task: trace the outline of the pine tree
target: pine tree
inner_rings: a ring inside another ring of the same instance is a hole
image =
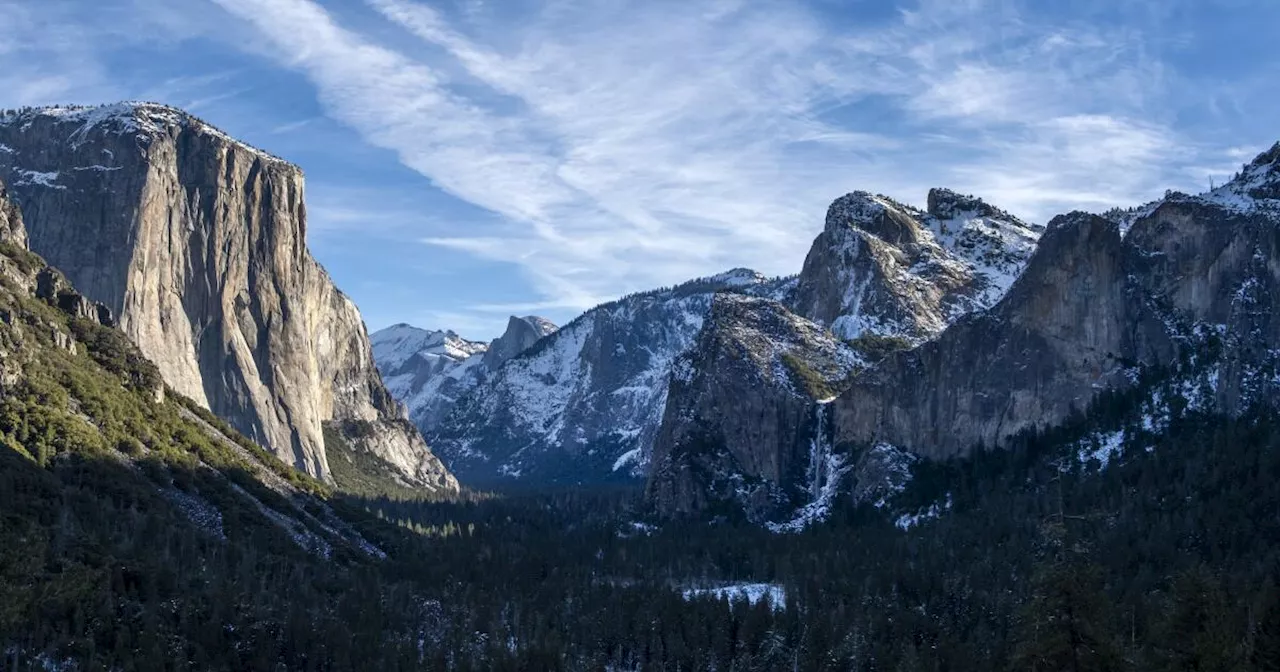
[[[1099,568],[1077,560],[1052,564],[1041,570],[1035,578],[1031,600],[1023,607],[1018,625],[1011,670],[1098,672],[1120,669],[1120,657],[1112,637],[1106,596],[1102,593]]]

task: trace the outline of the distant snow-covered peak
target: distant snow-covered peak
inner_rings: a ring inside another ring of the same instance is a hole
[[[370,337],[373,348],[375,360],[380,368],[387,372],[395,371],[416,355],[443,357],[460,361],[473,355],[483,353],[487,348],[487,343],[470,341],[459,336],[452,331],[435,331],[418,328],[404,323],[400,323],[373,333]]]

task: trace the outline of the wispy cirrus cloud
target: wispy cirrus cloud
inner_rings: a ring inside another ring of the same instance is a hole
[[[383,47],[339,25],[333,15],[305,0],[218,0],[222,5],[275,38],[285,61],[306,71],[335,115],[452,194],[505,216],[507,221],[472,235],[429,236],[430,244],[521,265],[544,294],[567,306],[584,307],[620,292],[706,273],[707,269],[747,264],[782,273],[801,257],[827,200],[845,188],[849,168],[870,167],[867,153],[898,146],[896,139],[827,124],[820,113],[858,90],[857,82],[839,77],[834,65],[840,51],[826,44],[827,33],[813,17],[778,6],[772,11],[690,11],[670,5],[616,17],[590,12],[567,14],[548,9],[521,23],[525,33],[505,41],[526,46],[508,54],[454,28],[429,6],[399,2],[372,3],[380,14],[444,54],[429,64]]]
[[[1015,1],[924,2],[868,25],[832,22],[799,4],[722,2],[711,4],[566,2],[449,12],[416,0],[366,0],[367,7],[403,34],[384,41],[365,19],[359,31],[311,0],[215,0],[258,29],[277,47],[281,61],[308,74],[329,112],[445,190],[504,218],[466,233],[423,236],[427,244],[521,266],[550,303],[579,308],[620,293],[743,264],[776,274],[795,271],[830,199],[852,188],[871,188],[919,201],[927,187],[941,183],[976,192],[1035,219],[1075,206],[1097,209],[1146,198],[1180,176],[1168,168],[1195,153],[1167,116],[1151,113],[1169,85],[1163,64],[1148,52],[1147,36],[1133,27],[1040,21]]]
[[[906,0],[890,10],[882,3],[561,0],[504,2],[400,0],[104,0],[111,21],[85,21],[84,0],[42,4],[0,0],[0,14],[13,19],[0,33],[0,84],[7,102],[145,96],[225,110],[224,96],[252,99],[264,110],[272,86],[300,81],[300,92],[259,127],[285,149],[307,150],[314,231],[342,277],[394,284],[393,271],[346,262],[347,258],[408,260],[420,248],[423,267],[413,278],[431,289],[427,314],[500,328],[498,311],[547,310],[558,318],[620,294],[744,265],[779,275],[797,270],[830,200],[849,190],[869,188],[920,204],[930,185],[968,190],[1036,221],[1071,208],[1099,209],[1142,201],[1170,188],[1194,189],[1228,173],[1274,132],[1252,119],[1278,107],[1267,86],[1280,64],[1265,39],[1249,40],[1252,26],[1280,16],[1280,8],[1256,0],[1044,3],[1027,0]],[[102,57],[103,50],[149,41],[217,55],[205,67],[146,86],[126,85]],[[1213,61],[1223,42],[1246,55],[1230,66]],[[294,73],[284,77],[239,76],[233,68]],[[388,317],[409,299],[399,296],[373,312]],[[459,290],[443,287],[437,279],[456,270]],[[230,117],[252,131],[256,117],[242,112]],[[512,267],[522,271],[521,291],[510,291]]]

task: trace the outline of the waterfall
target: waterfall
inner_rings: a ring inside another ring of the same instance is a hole
[[[821,497],[824,487],[830,479],[831,435],[829,424],[829,403],[817,403],[815,411],[815,433],[810,442],[810,454],[807,474],[809,482],[809,493],[812,501],[816,501]]]

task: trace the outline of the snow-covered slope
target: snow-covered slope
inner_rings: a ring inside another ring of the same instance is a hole
[[[492,373],[489,379],[464,396],[430,436],[433,445],[471,482],[486,483],[509,480],[586,482],[643,475],[665,405],[670,372],[676,358],[690,348],[699,332],[716,292],[725,291],[774,298],[788,298],[795,279],[769,279],[745,268],[675,286],[633,295],[591,310]]]
[[[464,479],[486,483],[511,479],[585,481],[647,474],[651,449],[668,408],[669,377],[676,360],[693,346],[717,291],[771,299],[795,319],[831,328],[835,337],[854,339],[865,334],[899,337],[915,344],[934,336],[959,316],[991,305],[1005,292],[1035,246],[1039,230],[979,200],[941,189],[930,192],[928,212],[860,192],[838,199],[828,212],[826,228],[815,242],[799,277],[770,280],[743,268],[669,288],[636,295],[593,309],[462,395],[436,426],[424,425],[435,447]],[[411,408],[418,402],[403,396]]]
[[[375,360],[389,391],[408,408],[410,417],[423,432],[430,432],[451,408],[458,398],[484,381],[491,372],[556,329],[552,322],[537,316],[516,317],[512,316],[505,334],[490,343],[466,340],[452,331],[430,331],[401,323],[371,334]]]
[[[803,316],[831,327],[840,336],[852,340],[864,335],[899,336],[918,343],[937,335],[960,316],[990,307],[1004,295],[1029,260],[1042,230],[974,197],[935,188],[928,193],[928,211],[923,211],[882,196],[856,191],[836,200],[829,208],[823,232],[816,238],[800,274],[794,309]]]
[[[430,331],[402,323],[371,333],[372,347],[380,369],[385,373],[401,367],[415,356],[436,359],[444,359],[457,362],[486,351],[489,344],[464,339],[452,331]]]

